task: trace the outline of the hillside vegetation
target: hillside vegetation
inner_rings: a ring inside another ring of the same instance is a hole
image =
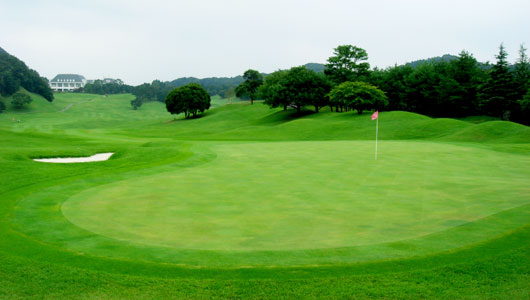
[[[10,96],[17,92],[21,87],[29,91],[40,95],[49,101],[53,101],[53,94],[51,89],[48,85],[48,81],[40,76],[37,71],[28,68],[24,62],[0,48],[0,95],[5,96]]]

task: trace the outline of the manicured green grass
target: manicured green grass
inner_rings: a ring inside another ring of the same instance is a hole
[[[195,120],[187,120],[166,113],[163,103],[145,103],[138,111],[130,108],[131,95],[104,96],[63,93],[52,104],[38,98],[22,112],[9,110],[0,116],[0,266],[0,298],[105,298],[129,298],[133,299],[188,298],[278,299],[285,298],[361,298],[530,299],[530,128],[509,122],[437,119],[406,112],[381,112],[379,121],[380,131],[379,158],[374,161],[374,125],[369,113],[296,113],[245,102],[229,104],[224,99],[214,98],[214,108]],[[32,162],[34,157],[91,155],[100,152],[116,152],[110,161],[69,165]]]

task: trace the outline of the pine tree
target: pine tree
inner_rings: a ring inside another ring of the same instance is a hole
[[[526,53],[526,49],[522,43],[519,52],[519,58],[514,67],[514,77],[516,92],[516,99],[522,99],[530,87],[530,60]]]
[[[497,62],[492,67],[489,73],[489,77],[484,84],[480,86],[479,96],[478,94],[480,108],[482,112],[488,115],[496,116],[502,119],[509,119],[510,113],[516,102],[516,97],[514,80],[513,76],[508,67],[507,54],[503,45],[501,43],[498,56],[496,55]]]

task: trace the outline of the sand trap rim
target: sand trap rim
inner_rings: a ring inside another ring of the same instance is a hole
[[[85,157],[65,157],[47,158],[43,158],[33,159],[33,160],[38,162],[55,163],[79,163],[94,162],[105,161],[109,159],[114,153],[115,152],[107,152],[105,153],[98,153],[91,156]]]

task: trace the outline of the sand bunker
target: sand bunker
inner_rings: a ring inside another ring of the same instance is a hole
[[[108,153],[100,153],[87,157],[76,157],[54,158],[34,159],[32,160],[40,162],[57,163],[76,163],[91,162],[104,161],[109,159],[109,158],[115,153],[112,152]]]

